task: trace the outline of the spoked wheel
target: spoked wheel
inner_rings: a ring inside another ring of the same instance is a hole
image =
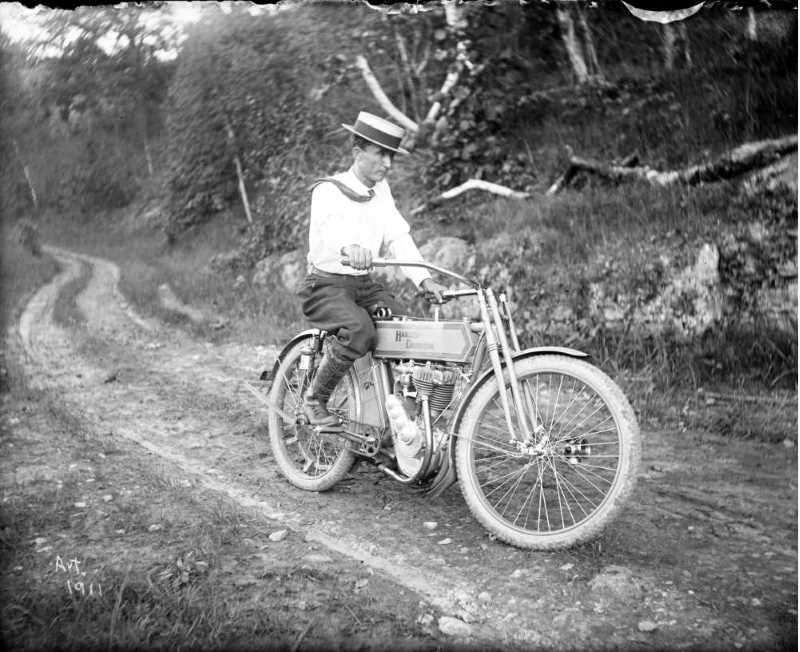
[[[499,538],[515,546],[533,549],[553,549],[569,547],[593,538],[613,519],[632,490],[641,453],[639,429],[631,406],[618,386],[603,372],[584,361],[560,355],[543,355],[516,361],[515,368],[532,433],[527,442],[510,440],[497,382],[491,379],[476,392],[466,410],[459,429],[456,451],[457,472],[463,495],[476,519]],[[512,393],[506,376],[506,394],[513,407]]]
[[[294,485],[307,491],[324,491],[336,484],[349,472],[355,461],[355,454],[347,448],[345,440],[334,434],[320,434],[307,425],[303,416],[302,403],[303,394],[310,384],[308,372],[299,368],[301,350],[306,342],[302,340],[288,351],[277,371],[270,394],[271,403],[279,408],[280,412],[271,409],[268,422],[271,447],[279,470]],[[357,420],[355,394],[352,372],[342,379],[328,402],[329,411],[344,419]]]

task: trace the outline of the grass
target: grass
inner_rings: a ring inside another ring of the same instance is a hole
[[[382,649],[386,642],[408,640],[412,649],[434,649],[436,641],[413,626],[417,597],[399,605],[389,585],[372,576],[369,589],[354,595],[352,587],[366,572],[358,562],[337,558],[328,566],[312,567],[304,557],[319,548],[290,533],[283,542],[270,542],[266,534],[278,527],[238,507],[224,496],[205,490],[166,463],[155,462],[128,443],[87,429],[79,415],[63,410],[58,399],[41,392],[16,394],[0,408],[0,439],[4,499],[0,520],[0,632],[10,649],[288,649],[303,636],[310,647],[347,649],[347,641],[361,649]],[[29,469],[38,469],[38,477],[30,477]],[[58,456],[51,455],[56,440]],[[6,427],[15,418],[13,430]]]

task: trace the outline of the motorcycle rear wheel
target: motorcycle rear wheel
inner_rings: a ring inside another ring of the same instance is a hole
[[[640,432],[633,410],[620,388],[604,372],[584,361],[560,355],[544,355],[518,360],[515,366],[530,423],[540,423],[545,444],[538,449],[510,442],[498,384],[493,378],[476,392],[466,409],[458,431],[456,450],[456,467],[462,493],[475,518],[500,539],[517,547],[540,550],[563,549],[593,539],[614,519],[633,489],[641,454]],[[512,406],[513,401],[506,372],[506,393]],[[534,442],[543,441],[538,434]]]
[[[355,463],[355,455],[347,446],[346,441],[333,434],[320,434],[304,423],[301,417],[303,394],[311,379],[299,365],[302,348],[307,344],[305,339],[294,345],[286,354],[276,373],[270,393],[270,402],[282,411],[284,416],[271,409],[268,420],[268,428],[272,452],[281,474],[293,485],[303,490],[320,492],[331,488],[347,475]],[[354,384],[351,371],[339,382],[328,403],[329,412],[346,419],[355,420],[357,410]],[[293,421],[285,417],[297,416]]]

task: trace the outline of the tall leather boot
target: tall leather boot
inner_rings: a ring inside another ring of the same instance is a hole
[[[328,411],[327,403],[333,391],[339,382],[349,370],[353,363],[338,357],[328,348],[321,362],[309,388],[304,397],[304,412],[311,426],[338,427],[342,424],[339,419]]]

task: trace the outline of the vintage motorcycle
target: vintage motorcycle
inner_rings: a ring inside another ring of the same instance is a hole
[[[633,489],[641,453],[640,435],[636,417],[624,394],[611,378],[587,361],[588,355],[570,348],[549,346],[521,349],[507,297],[444,268],[421,262],[375,259],[373,266],[419,266],[459,281],[462,289],[447,290],[444,300],[474,296],[480,319],[440,319],[438,304],[431,319],[392,315],[383,307],[374,313],[378,341],[373,351],[357,361],[330,397],[328,408],[341,419],[342,427],[331,432],[308,426],[301,403],[321,357],[325,332],[314,328],[297,334],[281,351],[271,372],[261,377],[272,381],[267,401],[269,438],[277,466],[290,483],[306,491],[325,491],[345,477],[359,457],[373,461],[388,476],[436,497],[457,481],[473,516],[499,539],[522,548],[544,550],[570,547],[595,537],[615,517]]]

